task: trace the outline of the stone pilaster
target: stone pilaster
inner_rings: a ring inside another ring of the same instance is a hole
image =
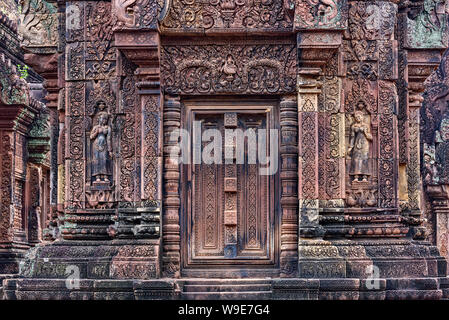
[[[311,237],[319,236],[319,212],[318,189],[318,108],[318,96],[321,92],[320,85],[317,81],[321,71],[321,68],[303,68],[299,70],[298,85],[298,113],[299,135],[299,160],[298,164],[299,172],[299,187],[300,236]]]

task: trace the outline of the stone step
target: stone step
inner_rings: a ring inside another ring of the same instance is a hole
[[[264,284],[271,285],[271,279],[259,279],[255,278],[257,279],[187,279],[183,280],[184,285],[209,285],[213,286],[224,285],[262,285]]]
[[[271,298],[271,291],[253,291],[249,292],[242,291],[238,292],[182,292],[182,298],[188,300],[265,300]]]
[[[184,284],[184,292],[257,292],[255,291],[264,292],[271,291],[271,284],[219,284],[215,285],[207,284]]]

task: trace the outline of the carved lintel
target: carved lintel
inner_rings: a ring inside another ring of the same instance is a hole
[[[161,79],[165,92],[172,94],[186,94],[191,95],[216,94],[286,94],[295,92],[295,80],[297,69],[297,51],[295,45],[288,40],[270,44],[258,41],[241,44],[233,44],[229,45],[224,42],[214,45],[193,45],[184,42],[179,45],[167,45],[162,48],[161,57]]]
[[[161,28],[164,33],[213,33],[224,32],[228,33],[230,31],[238,33],[263,32],[271,31],[278,32],[288,32],[292,30],[293,25],[292,20],[293,20],[294,0],[254,1],[224,0],[226,1],[194,1],[172,0],[164,3],[165,7],[161,11]],[[169,7],[167,11],[167,4]]]
[[[423,100],[421,97],[417,97],[424,93],[426,80],[440,64],[442,55],[442,51],[438,50],[420,50],[418,51],[409,51],[407,56],[408,68],[408,81],[410,93],[410,107],[420,107]]]

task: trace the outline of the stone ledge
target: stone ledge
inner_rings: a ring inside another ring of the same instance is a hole
[[[380,287],[373,290],[364,289],[361,285],[362,281],[358,279],[285,279],[278,278],[270,280],[271,290],[248,292],[241,292],[233,290],[219,293],[231,299],[239,299],[240,292],[244,296],[250,296],[263,293],[264,299],[283,300],[325,300],[329,299],[348,300],[372,300],[441,299],[447,296],[448,289],[441,288],[437,284],[448,282],[448,278],[379,279]],[[176,300],[195,299],[199,297],[206,298],[211,294],[218,294],[214,292],[181,292],[179,284],[186,279],[124,280],[80,280],[79,288],[68,289],[64,279],[42,279],[6,278],[3,282],[3,299],[14,300],[43,300],[50,299],[61,300],[103,300],[107,299],[118,300],[124,299],[133,300],[149,300],[172,299]],[[224,282],[229,283],[225,278]]]

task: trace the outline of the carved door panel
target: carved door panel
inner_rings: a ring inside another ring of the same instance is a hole
[[[273,265],[277,248],[275,242],[276,236],[275,205],[275,175],[261,175],[259,169],[265,165],[258,155],[256,145],[263,146],[269,155],[269,135],[264,142],[256,143],[261,129],[269,129],[274,124],[273,111],[251,110],[244,111],[224,110],[216,113],[191,111],[190,123],[196,122],[197,130],[191,130],[192,145],[201,145],[202,161],[193,163],[187,169],[188,200],[187,209],[185,246],[187,250],[185,267],[230,265],[235,266],[250,266]],[[221,140],[221,153],[216,155],[210,147],[213,140],[204,136],[213,136]],[[244,133],[238,138],[225,134],[225,130],[232,130],[235,134]],[[205,161],[204,154],[214,156],[215,162]],[[233,153],[226,146],[233,146]],[[238,154],[239,146],[242,152]],[[218,158],[222,163],[217,163]]]

